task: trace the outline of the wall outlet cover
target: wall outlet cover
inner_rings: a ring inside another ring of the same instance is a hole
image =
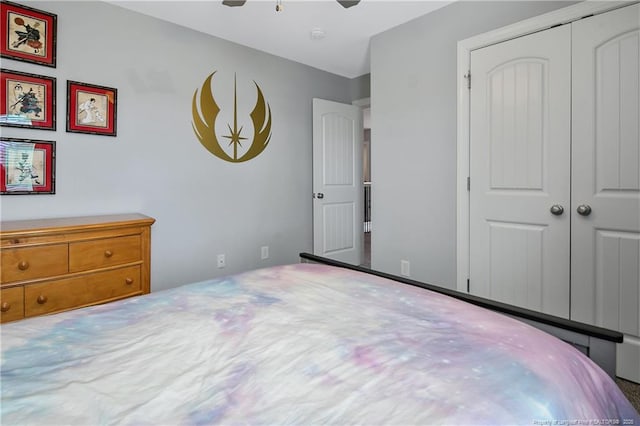
[[[401,260],[401,275],[404,276],[409,277],[410,275],[410,262],[407,260]]]

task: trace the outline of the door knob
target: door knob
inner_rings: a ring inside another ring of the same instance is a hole
[[[582,204],[577,207],[577,213],[583,216],[588,216],[591,214],[592,210],[590,206]]]
[[[322,193],[317,193],[316,196],[318,199],[322,199],[324,198],[324,194]]]
[[[563,214],[564,210],[563,206],[562,206],[558,204],[555,204],[551,206],[550,211],[552,214],[558,216]]]

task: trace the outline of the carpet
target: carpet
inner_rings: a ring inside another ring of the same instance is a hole
[[[616,378],[616,382],[620,388],[627,398],[640,414],[640,384],[628,381],[620,378]]]

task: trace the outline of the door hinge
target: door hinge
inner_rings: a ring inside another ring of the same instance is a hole
[[[467,74],[464,75],[464,77],[467,81],[467,86],[470,91],[471,87],[471,74],[470,69]]]
[[[467,293],[471,292],[470,291],[470,279],[467,279]]]
[[[467,177],[467,190],[470,191],[470,177]]]

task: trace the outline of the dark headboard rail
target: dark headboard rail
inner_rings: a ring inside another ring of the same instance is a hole
[[[514,306],[450,289],[445,288],[402,277],[357,266],[303,252],[299,255],[301,259],[316,263],[324,264],[358,271],[374,275],[406,284],[423,288],[462,300],[469,303],[502,313],[556,327],[588,336],[612,342],[623,343],[623,334],[615,331],[578,322]]]

